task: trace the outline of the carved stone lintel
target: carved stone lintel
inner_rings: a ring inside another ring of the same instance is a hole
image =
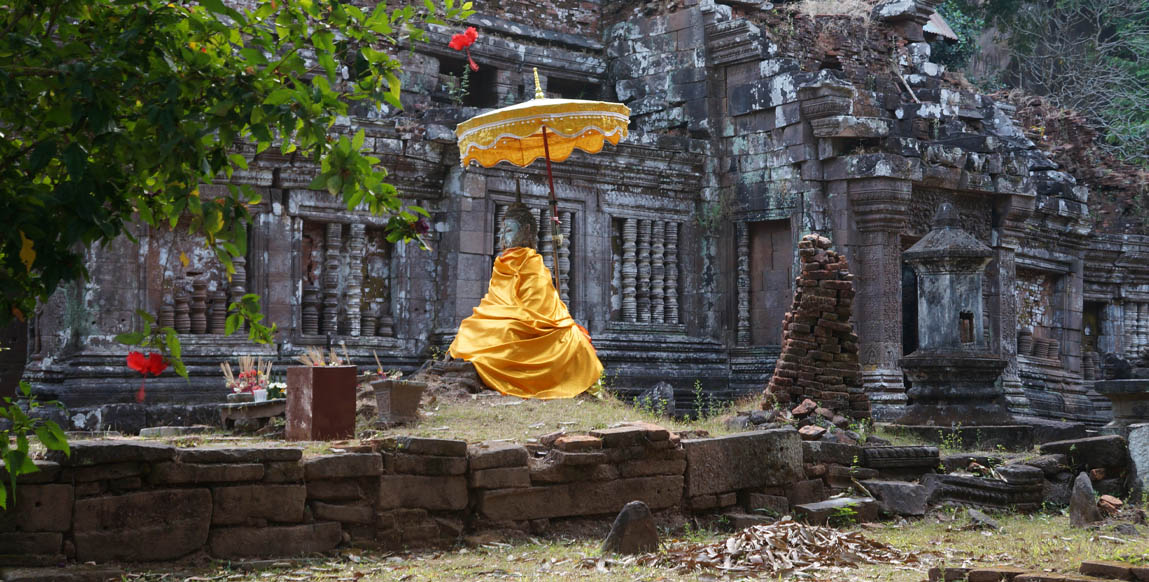
[[[623,240],[622,279],[622,308],[623,320],[627,322],[637,322],[637,304],[636,291],[638,270],[636,257],[637,219],[629,218],[623,221],[622,230]]]
[[[751,342],[750,315],[750,285],[749,230],[746,222],[736,222],[737,282],[737,303],[738,307],[737,316],[736,339],[738,345],[745,346]]]
[[[650,259],[651,241],[651,221],[646,219],[640,219],[638,223],[638,240],[637,244],[638,256],[637,305],[637,317],[639,322],[649,322],[651,315],[651,299],[650,295],[651,283],[651,263]]]
[[[665,245],[666,281],[664,286],[665,290],[665,323],[679,324],[678,279],[678,238],[679,222],[666,222]]]

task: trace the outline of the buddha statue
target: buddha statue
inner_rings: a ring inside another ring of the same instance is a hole
[[[449,349],[450,355],[471,362],[486,385],[506,395],[545,399],[573,397],[591,387],[599,378],[603,369],[585,329],[574,321],[552,283],[551,275],[536,250],[538,223],[526,205],[517,202],[508,209],[498,235],[501,252],[494,262],[488,291],[471,315],[462,321],[455,339]]]

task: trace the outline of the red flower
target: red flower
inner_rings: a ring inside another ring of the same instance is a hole
[[[454,34],[451,39],[448,46],[454,50],[462,50],[466,53],[469,66],[473,71],[477,71],[479,67],[472,59],[468,48],[476,42],[478,35],[477,30],[473,27],[468,27],[464,33],[458,34]]]
[[[148,371],[154,376],[159,376],[168,366],[167,362],[161,354],[156,353],[149,354],[147,363]]]
[[[148,369],[148,362],[149,358],[144,356],[141,352],[133,351],[127,355],[127,363],[128,367],[146,376]]]

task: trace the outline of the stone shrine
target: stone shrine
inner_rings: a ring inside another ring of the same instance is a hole
[[[992,250],[961,229],[960,219],[953,205],[947,202],[939,206],[929,233],[903,253],[904,260],[911,265],[917,276],[918,300],[918,349],[898,361],[912,385],[906,390],[910,403],[898,424],[944,426],[1009,424],[1012,419],[1007,409],[1002,388],[995,383],[1006,366],[1006,361],[990,351],[983,324],[983,273],[993,254]]]
[[[1113,352],[1130,359],[1149,346],[1149,236],[1094,230],[1092,214],[1099,195],[1053,160],[1058,143],[1044,136],[1039,147],[1014,120],[1015,105],[981,93],[931,60],[933,0],[880,2],[866,21],[842,15],[808,16],[790,4],[709,0],[549,0],[481,3],[469,22],[481,35],[470,51],[478,66],[465,93],[458,90],[466,61],[446,45],[455,29],[431,24],[426,40],[403,49],[403,109],[358,107],[332,133],[366,132],[366,154],[380,158],[406,202],[430,211],[429,251],[388,243],[382,231],[388,217],[347,210],[340,199],[307,188],[316,169],[292,155],[237,144],[250,166],[230,178],[260,192],[246,254],[231,278],[200,241],[174,230],[133,227],[133,236],[88,251],[89,280],[60,289],[27,323],[3,331],[10,350],[0,353],[0,386],[9,391],[22,376],[44,397],[57,397],[69,406],[69,428],[138,430],[142,426],[213,421],[225,392],[217,362],[244,354],[274,360],[276,374],[308,347],[344,349],[357,365],[411,371],[444,349],[486,290],[501,220],[518,191],[537,215],[547,204],[543,168],[460,168],[453,130],[463,119],[531,97],[535,66],[547,96],[621,101],[631,109],[630,138],[596,156],[577,154],[553,168],[561,232],[540,217],[539,253],[560,273],[563,300],[591,335],[613,389],[627,397],[663,381],[672,386],[679,415],[695,408],[696,393],[719,400],[760,392],[772,376],[782,346],[781,323],[795,293],[799,239],[813,233],[828,239],[854,269],[853,313],[861,391],[875,420],[895,420],[907,411],[906,358],[929,340],[919,335],[920,288],[903,252],[927,235],[937,204],[950,201],[962,229],[988,249],[980,313],[968,322],[976,343],[1005,364],[999,379],[1006,407],[1016,418],[1069,420],[1099,427],[1110,421],[1110,402],[1093,389],[1100,353]],[[135,381],[114,336],[138,328],[137,308],[180,330],[190,381],[167,374],[148,381],[148,404],[134,403]],[[279,325],[274,344],[258,345],[220,332],[225,305],[249,292],[260,294],[266,323]],[[199,188],[206,198],[228,186],[219,183]]]

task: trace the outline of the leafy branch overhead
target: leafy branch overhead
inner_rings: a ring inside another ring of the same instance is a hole
[[[67,0],[51,3],[14,0],[0,14],[0,153],[0,215],[20,217],[19,227],[0,234],[0,323],[24,317],[63,282],[85,277],[85,248],[142,232],[129,227],[136,219],[151,228],[175,228],[183,223],[203,238],[231,273],[231,258],[245,254],[251,208],[262,200],[250,186],[230,184],[218,196],[200,196],[200,185],[229,180],[270,148],[311,161],[320,172],[311,185],[340,197],[348,205],[399,217],[388,222],[390,240],[414,240],[420,208],[405,208],[376,158],[362,154],[364,135],[333,137],[332,127],[356,104],[400,109],[399,45],[426,39],[416,23],[463,19],[472,14],[471,4],[448,0],[391,8],[382,3],[370,10],[332,0],[265,0],[242,12],[216,0],[198,2]]]

